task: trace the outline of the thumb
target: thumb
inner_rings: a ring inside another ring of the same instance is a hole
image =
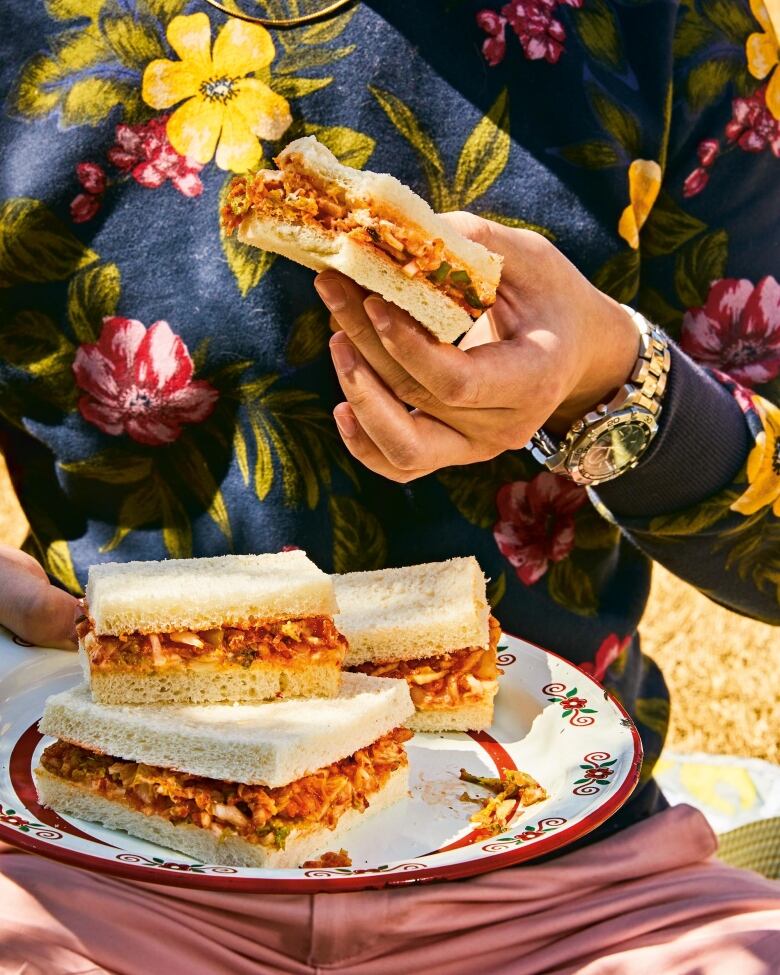
[[[16,549],[0,546],[0,622],[23,640],[42,646],[56,646],[73,648],[75,642],[74,623],[79,611],[78,601],[74,596],[52,585],[41,566],[32,557]]]

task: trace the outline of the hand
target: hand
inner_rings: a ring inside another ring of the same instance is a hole
[[[349,279],[331,270],[318,275],[315,285],[340,329],[330,340],[331,354],[347,401],[335,407],[334,417],[348,450],[369,468],[393,480],[405,482],[447,466],[482,462],[510,449],[521,449],[540,426],[562,435],[579,418],[628,380],[639,352],[639,335],[629,315],[613,300],[594,287],[549,241],[534,232],[512,229],[467,213],[443,214],[456,230],[505,257],[496,304],[477,322],[456,347],[437,340],[398,307],[364,291]]]
[[[78,603],[75,597],[51,585],[42,567],[30,556],[16,549],[0,545],[0,622],[23,640],[39,645],[64,649],[75,649],[74,622],[79,612]]]

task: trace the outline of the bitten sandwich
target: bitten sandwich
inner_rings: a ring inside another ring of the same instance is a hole
[[[285,553],[98,565],[89,570],[84,617],[76,624],[82,664],[95,701],[108,704],[131,704],[265,700],[280,696],[335,696],[347,643],[332,622],[336,606],[332,581],[299,550]]]
[[[442,341],[451,342],[468,330],[476,319],[495,302],[503,258],[457,233],[420,197],[391,175],[360,171],[341,164],[326,147],[311,136],[291,142],[274,160],[278,168],[234,177],[222,210],[222,222],[227,234],[236,233],[240,241],[287,257],[316,271],[334,268],[408,312]]]
[[[350,670],[379,677],[406,679],[417,711],[407,725],[415,731],[453,731],[484,730],[491,726],[499,673],[496,652],[501,627],[490,614],[485,591],[485,579],[475,558],[455,558],[444,562],[333,576],[339,608],[336,623],[349,642],[345,666]]]
[[[240,705],[113,707],[93,703],[86,685],[50,697],[38,728],[57,739],[44,750],[34,776],[40,802],[63,815],[86,819],[187,854],[201,862],[250,867],[290,868],[343,843],[346,831],[408,795],[408,759],[403,745],[412,735],[403,725],[413,711],[406,683],[345,674],[337,697]]]

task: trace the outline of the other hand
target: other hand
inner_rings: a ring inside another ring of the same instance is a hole
[[[539,426],[563,435],[573,423],[628,380],[638,354],[639,336],[630,316],[615,301],[595,288],[555,246],[535,232],[515,229],[466,213],[443,214],[455,230],[505,257],[497,301],[456,346],[440,342],[403,311],[334,271],[321,272],[314,283],[339,328],[329,344],[345,400],[334,409],[334,417],[349,452],[371,469],[395,481],[406,482],[443,467],[485,461],[505,451],[524,447]]]
[[[5,626],[22,639],[38,645],[75,649],[74,623],[78,612],[78,602],[75,597],[51,584],[44,570],[37,561],[22,551],[5,546],[0,546],[0,624]]]

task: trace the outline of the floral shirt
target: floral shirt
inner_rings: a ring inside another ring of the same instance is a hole
[[[306,27],[269,31],[190,0],[37,0],[15,5],[3,29],[0,204],[0,434],[18,495],[31,524],[29,545],[58,584],[79,593],[91,562],[303,548],[326,570],[345,571],[475,554],[490,579],[489,595],[504,628],[567,656],[618,695],[637,721],[646,753],[641,789],[610,829],[650,812],[662,801],[650,777],[667,729],[669,703],[663,679],[636,637],[654,559],[733,609],[777,624],[780,616],[780,287],[778,280],[780,177],[780,76],[777,23],[761,0],[658,0],[654,3],[571,0],[363,2]],[[408,485],[391,484],[353,462],[338,438],[330,412],[340,396],[327,352],[328,324],[307,270],[221,235],[217,212],[230,175],[266,164],[288,139],[313,133],[350,165],[392,172],[426,196],[437,210],[461,208],[547,236],[603,290],[642,311],[677,340],[660,433],[639,467],[591,494],[540,469],[525,451],[508,452],[485,464],[447,469]],[[303,5],[266,0],[259,6],[275,17]]]

